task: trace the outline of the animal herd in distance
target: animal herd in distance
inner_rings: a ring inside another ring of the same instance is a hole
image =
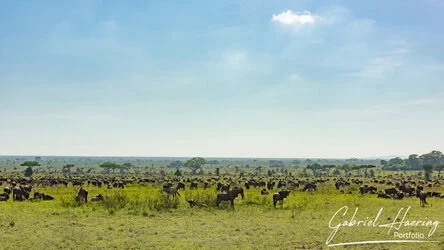
[[[33,197],[29,197],[34,186],[47,185],[51,186],[58,185],[63,185],[67,187],[70,182],[73,187],[79,186],[79,191],[75,197],[75,201],[81,203],[87,203],[89,193],[85,187],[85,184],[92,185],[101,188],[105,185],[108,189],[117,188],[123,189],[129,183],[155,183],[163,185],[161,191],[171,198],[180,197],[180,191],[185,190],[187,181],[189,184],[189,190],[198,189],[200,182],[204,190],[215,186],[218,193],[215,198],[215,206],[219,206],[223,202],[228,202],[234,208],[234,200],[240,196],[243,200],[245,196],[244,189],[257,188],[262,188],[260,193],[265,196],[270,194],[270,192],[276,188],[279,190],[272,195],[273,206],[276,208],[278,203],[282,204],[292,191],[298,191],[300,187],[304,187],[299,191],[306,192],[316,192],[318,188],[317,184],[329,182],[333,181],[336,189],[340,193],[344,193],[343,187],[353,185],[359,185],[359,195],[374,194],[379,198],[399,200],[410,197],[415,197],[419,199],[421,207],[427,205],[427,198],[431,197],[444,198],[444,194],[437,192],[428,192],[424,191],[424,185],[429,188],[440,186],[440,180],[437,179],[432,182],[426,182],[422,180],[415,180],[409,177],[405,180],[395,183],[391,180],[373,178],[369,182],[374,183],[384,184],[389,187],[382,190],[378,191],[377,187],[367,184],[363,184],[363,180],[356,179],[332,178],[320,178],[300,180],[298,179],[282,179],[270,178],[268,181],[252,179],[243,181],[243,187],[240,185],[231,186],[231,184],[223,183],[220,178],[210,178],[206,180],[197,180],[174,178],[170,181],[165,182],[163,179],[149,178],[124,178],[119,180],[115,179],[101,178],[78,179],[52,178],[43,178],[39,180],[35,180],[24,178],[8,178],[0,177],[0,185],[7,183],[0,195],[0,201],[8,201],[12,195],[12,201],[20,201],[40,199],[41,200],[55,200],[51,195],[35,191]],[[193,199],[188,199],[187,201],[191,207],[208,207],[209,205],[200,203]],[[102,201],[106,198],[100,193],[90,199],[91,202],[98,202]],[[226,178],[222,181],[229,182],[233,182],[231,178]]]

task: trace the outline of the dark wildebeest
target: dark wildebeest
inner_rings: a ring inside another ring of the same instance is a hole
[[[282,206],[283,204],[283,200],[289,195],[290,191],[286,190],[282,191],[278,191],[280,192],[274,194],[273,197],[273,204],[276,209],[276,205],[278,201],[282,201]]]
[[[96,202],[105,200],[104,199],[104,197],[100,194],[98,194],[98,195],[91,198],[91,202]]]
[[[317,189],[317,187],[315,183],[306,183],[302,191],[308,191],[312,190],[313,191]]]
[[[180,194],[176,188],[172,187],[164,186],[162,190],[163,191],[167,193],[167,195],[171,195],[171,196],[175,197],[176,195],[180,197]]]
[[[376,193],[377,189],[376,187],[365,185],[364,185],[359,188],[361,195],[368,193],[369,193],[373,194]]]
[[[420,200],[420,205],[423,206],[426,204],[428,204],[426,200],[426,193],[423,191],[419,191],[418,193],[417,191],[417,196]]]
[[[191,189],[197,189],[198,187],[198,183],[194,181],[192,183],[191,181],[190,188]]]
[[[4,192],[8,194],[8,195],[12,193],[12,188],[8,186],[7,186],[4,188]]]
[[[269,193],[266,189],[262,189],[261,191],[261,195],[268,195]]]
[[[235,187],[234,189],[229,191],[226,193],[221,193],[217,195],[216,204],[216,206],[219,206],[220,202],[223,201],[230,201],[232,207],[234,207],[234,199],[240,194],[243,200],[244,198],[244,190],[241,188],[239,188]]]
[[[185,184],[183,182],[179,182],[176,187],[177,190],[181,190],[179,189],[185,190]]]
[[[207,207],[207,205],[203,204],[201,204],[197,202],[192,199],[191,200],[187,200],[187,201],[190,205],[190,207],[195,207],[193,206],[202,207]]]
[[[2,193],[4,194],[0,194],[0,201],[5,201],[9,200],[9,194],[7,193]]]
[[[83,202],[87,203],[87,201],[88,191],[82,187],[81,187],[76,197],[76,202]]]
[[[43,193],[37,192],[35,192],[34,195],[33,199],[51,200],[53,200],[55,199],[51,196]]]
[[[396,188],[388,188],[384,190],[386,191],[385,192],[387,195],[394,196],[398,194],[398,190],[397,192]]]
[[[24,190],[22,186],[17,186],[15,187],[14,187],[12,192],[13,194],[13,200],[16,201],[22,201],[26,199],[29,199],[29,193],[25,190]]]

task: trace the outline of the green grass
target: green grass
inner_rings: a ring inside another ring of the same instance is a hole
[[[434,198],[427,199],[430,205],[420,208],[418,198],[409,198],[402,200],[392,200],[378,199],[375,195],[341,194],[335,190],[331,182],[320,186],[319,191],[312,193],[293,190],[283,205],[279,204],[276,210],[272,205],[272,192],[267,196],[260,196],[260,188],[246,190],[245,199],[236,198],[234,210],[225,202],[218,208],[213,207],[216,191],[214,186],[206,190],[201,189],[180,191],[181,197],[177,199],[162,196],[159,186],[131,184],[122,190],[116,189],[96,188],[88,185],[89,198],[100,193],[105,196],[105,201],[100,203],[76,204],[73,199],[79,188],[51,187],[34,187],[34,189],[55,196],[55,201],[0,202],[0,248],[7,249],[153,249],[183,248],[188,249],[313,249],[328,248],[325,242],[332,230],[328,226],[330,219],[339,208],[346,205],[351,209],[343,219],[350,219],[356,207],[360,208],[355,219],[363,219],[375,217],[381,207],[383,212],[380,218],[381,224],[391,222],[388,218],[393,220],[400,208],[412,207],[406,219],[427,219],[436,220],[442,223],[444,219],[444,199]],[[403,244],[399,243],[345,247],[356,249],[444,249],[444,227],[440,224],[433,236],[428,238],[426,228],[402,228],[399,232],[423,232],[428,240],[439,240],[441,243]],[[352,227],[340,229],[331,243],[371,240],[393,240],[393,233],[387,234],[387,228]],[[192,199],[211,206],[205,208],[190,208],[185,199]],[[444,188],[433,188],[443,193]]]

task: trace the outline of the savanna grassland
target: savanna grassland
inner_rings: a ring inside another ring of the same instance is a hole
[[[74,199],[80,187],[58,185],[52,186],[34,185],[32,190],[52,195],[55,200],[12,201],[0,202],[0,249],[169,249],[173,248],[190,249],[321,249],[325,248],[374,249],[444,249],[444,199],[435,197],[427,198],[428,205],[421,207],[416,197],[409,197],[399,200],[378,198],[375,194],[361,195],[358,189],[360,185],[354,184],[341,188],[342,193],[334,187],[334,177],[308,177],[308,179],[330,179],[323,183],[319,183],[316,191],[303,192],[301,187],[293,189],[288,197],[274,209],[272,202],[274,193],[281,189],[275,188],[267,195],[261,195],[261,187],[245,189],[245,198],[237,197],[232,208],[228,202],[224,202],[218,207],[213,206],[218,192],[214,181],[208,189],[202,189],[202,183],[194,190],[190,190],[188,182],[184,190],[179,190],[180,196],[175,198],[162,192],[162,183],[144,183],[130,182],[123,189],[92,186],[85,182],[83,186],[90,193],[88,198],[101,193],[104,197],[104,201],[98,202],[76,203]],[[334,214],[343,206],[348,206],[348,212],[343,216],[344,209],[332,221],[332,226],[351,220],[356,209],[355,220],[373,220],[383,208],[377,221],[380,225],[393,222],[401,210],[398,222],[402,219],[406,209],[411,207],[403,221],[424,220],[438,221],[439,224],[431,237],[427,235],[433,226],[400,227],[399,231],[379,227],[367,226],[340,227],[330,244],[361,241],[396,240],[394,232],[404,233],[415,232],[424,234],[423,240],[440,241],[436,243],[393,243],[329,247],[326,242],[333,229],[329,228],[329,222]],[[221,177],[221,181],[229,180],[244,188],[241,177]],[[186,200],[192,199],[208,206],[191,208]],[[444,187],[435,186],[425,187],[425,191],[434,191],[444,193]],[[117,178],[137,179],[136,175],[121,175],[113,174]],[[385,184],[373,183],[380,190],[389,187]],[[264,175],[246,178],[265,179],[269,178]],[[164,176],[149,177],[171,179],[175,176]],[[371,178],[355,177],[369,183]],[[397,172],[392,179],[400,178]],[[210,176],[199,176],[201,180]],[[390,179],[382,175],[379,179]],[[276,179],[286,179],[281,176]],[[8,185],[3,183],[2,188]]]

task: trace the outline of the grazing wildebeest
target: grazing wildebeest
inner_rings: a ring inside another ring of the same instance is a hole
[[[33,199],[51,200],[53,200],[55,199],[51,196],[43,193],[37,192],[35,192],[34,195]]]
[[[91,198],[91,202],[96,202],[105,200],[104,199],[104,197],[100,194],[98,194],[98,195]]]
[[[14,187],[12,192],[13,194],[13,200],[16,201],[22,201],[26,199],[29,199],[29,193],[25,190],[24,190],[22,186],[17,186],[15,187]]]
[[[382,192],[383,191],[379,191],[378,196],[378,198],[382,198],[389,199],[391,198],[391,196],[387,194]]]
[[[397,192],[396,188],[388,188],[384,190],[386,191],[385,192],[387,195],[394,196],[398,194],[398,190]]]
[[[417,194],[417,196],[420,200],[420,205],[423,206],[426,204],[428,204],[426,200],[426,193],[423,191],[419,191]]]
[[[302,191],[308,191],[312,190],[313,191],[317,189],[317,187],[315,183],[306,183]]]
[[[209,182],[207,181],[206,180],[203,184],[203,188],[205,189],[209,188]]]
[[[222,191],[228,192],[230,188],[230,185],[228,184],[223,184],[219,182],[217,184],[216,190],[219,191],[224,192]]]
[[[369,193],[373,194],[376,193],[377,189],[376,187],[370,186],[369,187],[366,183],[366,185],[364,185],[359,188],[361,195],[368,193]]]
[[[278,201],[282,201],[282,206],[283,204],[283,200],[289,195],[290,191],[286,190],[282,191],[278,191],[280,192],[274,194],[273,197],[273,204],[276,209],[276,205]]]
[[[0,201],[5,201],[9,200],[9,194],[5,193],[1,193],[3,194],[0,194]]]
[[[191,189],[197,189],[198,187],[198,183],[194,181],[192,183],[191,181],[190,188]]]
[[[176,195],[180,197],[180,194],[176,188],[172,187],[164,186],[162,190],[163,191],[167,193],[167,195],[171,195],[171,196],[175,197]]]
[[[197,202],[192,199],[186,201],[190,204],[190,207],[195,207],[193,206],[202,207],[207,207],[207,205],[203,204]]]
[[[12,192],[12,188],[8,186],[7,185],[4,189],[4,192],[8,194],[11,194]]]
[[[81,187],[76,197],[76,202],[83,202],[87,203],[87,201],[88,191],[82,187]]]
[[[179,189],[185,190],[185,184],[183,182],[179,182],[176,187],[177,190],[181,190]]]
[[[261,191],[261,195],[268,195],[269,193],[266,189],[262,189]]]
[[[234,189],[229,191],[226,193],[221,193],[217,195],[216,204],[216,206],[219,206],[220,202],[223,201],[230,201],[232,207],[233,206],[234,208],[234,199],[240,194],[243,200],[244,196],[244,190],[241,188],[239,188],[235,187]]]
[[[408,184],[404,184],[404,185],[399,186],[399,190],[400,190],[405,193],[409,195],[409,196],[413,196],[415,192],[415,188],[412,187],[407,185]]]

